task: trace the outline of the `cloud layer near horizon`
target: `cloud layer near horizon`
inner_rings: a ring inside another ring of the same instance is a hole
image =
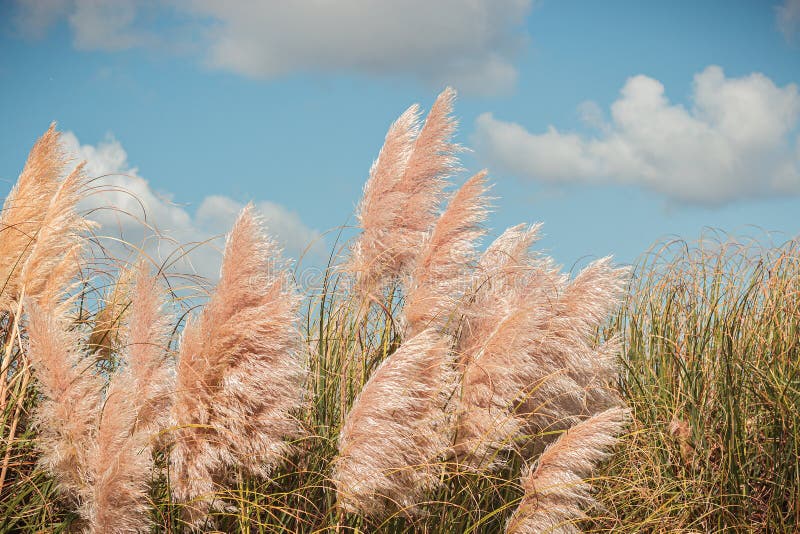
[[[586,125],[595,132],[591,135],[563,132],[551,125],[545,133],[533,133],[518,124],[501,120],[488,113],[478,116],[473,140],[479,156],[492,169],[523,178],[553,184],[576,183],[612,183],[633,185],[656,191],[674,200],[705,205],[719,205],[738,200],[800,193],[800,137],[797,133],[800,113],[800,95],[795,83],[780,87],[763,74],[755,73],[739,78],[727,78],[719,66],[709,66],[694,78],[691,108],[669,102],[663,84],[643,74],[629,78],[610,109],[610,120],[595,102],[582,103],[579,112]]]
[[[90,218],[101,224],[102,243],[116,253],[124,252],[117,239],[122,239],[133,247],[140,247],[160,265],[177,259],[171,270],[179,272],[194,272],[211,279],[217,278],[224,241],[221,236],[228,232],[244,204],[226,196],[214,195],[205,198],[193,213],[173,201],[173,194],[154,191],[149,182],[140,176],[137,168],[129,164],[127,154],[121,143],[110,136],[96,145],[82,144],[73,132],[67,131],[62,134],[62,141],[67,152],[77,160],[86,160],[86,173],[95,179],[92,184],[95,192],[83,201],[82,208],[91,211]],[[276,203],[262,201],[253,203],[263,218],[269,234],[283,247],[288,258],[298,259],[310,245],[310,254],[320,254],[324,247],[319,233],[305,225],[297,214]]]
[[[528,40],[523,22],[534,0],[458,0],[387,2],[372,0],[342,0],[316,3],[312,9],[300,2],[222,2],[203,0],[136,2],[132,0],[17,0],[16,25],[21,33],[38,38],[61,19],[66,19],[72,32],[74,45],[83,50],[117,50],[148,46],[159,46],[184,51],[195,49],[211,67],[253,77],[268,78],[297,73],[353,73],[387,77],[411,76],[433,86],[453,85],[465,92],[488,94],[510,90],[516,81],[517,71],[512,61]],[[142,24],[141,19],[151,20],[156,17],[171,20],[178,28],[168,36],[157,34]]]

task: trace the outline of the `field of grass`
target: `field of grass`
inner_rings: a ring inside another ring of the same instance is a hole
[[[448,198],[445,178],[454,166],[452,92],[444,91],[423,125],[414,106],[394,124],[371,174],[358,215],[362,232],[354,243],[336,244],[323,278],[301,286],[282,261],[250,207],[243,210],[228,237],[220,278],[214,290],[141,261],[123,264],[92,244],[93,227],[76,208],[88,182],[79,170],[66,174],[53,129],[38,143],[0,217],[0,368],[0,532],[476,532],[794,532],[800,525],[800,242],[776,245],[709,234],[697,242],[660,242],[634,266],[631,278],[604,258],[569,278],[546,257],[530,250],[537,227],[515,226],[482,251],[478,245],[488,204],[485,176],[479,172]]]
[[[611,329],[625,332],[624,369],[621,389],[634,413],[634,423],[614,458],[604,468],[597,483],[605,510],[592,524],[593,529],[612,531],[715,532],[795,532],[800,526],[800,244],[794,240],[777,247],[756,241],[740,243],[726,236],[708,235],[695,246],[679,241],[659,245],[638,264],[631,291]]]
[[[604,330],[624,333],[624,374],[619,388],[633,410],[633,423],[612,457],[594,477],[601,508],[593,510],[583,529],[598,532],[793,532],[800,526],[800,251],[795,241],[779,247],[704,241],[701,247],[675,241],[656,249],[637,265],[631,291],[617,317]],[[372,370],[397,344],[389,315],[382,313],[371,319],[376,326],[367,330],[355,322],[357,303],[339,300],[336,277],[327,277],[319,293],[309,297],[306,335],[315,355],[311,369],[313,401],[305,417],[316,433],[301,445],[306,454],[278,472],[272,482],[243,477],[237,487],[227,489],[220,497],[232,506],[229,512],[220,512],[218,528],[227,531],[269,532],[279,528],[287,532],[323,530],[336,525],[367,531],[490,532],[501,530],[522,493],[512,473],[520,466],[515,459],[504,472],[494,476],[455,474],[444,492],[432,496],[424,517],[411,520],[396,518],[375,526],[336,514],[333,488],[325,473],[336,453],[336,437],[343,413]],[[10,382],[11,399],[2,415],[5,458],[10,459],[0,499],[0,530],[32,532],[66,531],[77,516],[55,494],[53,480],[36,468],[35,431],[28,422],[36,400],[35,387],[12,376]],[[154,523],[167,532],[181,531],[178,506],[171,502],[163,469],[152,489]],[[0,340],[7,347],[10,317],[5,315]],[[13,421],[18,421],[13,442],[6,442]],[[390,312],[399,304],[391,299],[384,304]]]

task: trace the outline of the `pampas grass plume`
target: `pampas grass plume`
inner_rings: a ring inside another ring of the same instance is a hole
[[[339,438],[339,456],[336,460],[333,478],[336,486],[338,502],[344,510],[374,517],[381,517],[398,510],[405,514],[412,514],[424,493],[436,487],[443,468],[441,458],[447,454],[452,441],[450,403],[457,381],[450,350],[451,341],[431,328],[406,341],[378,367],[356,399],[344,422]]]
[[[0,218],[0,311],[11,309],[13,301],[19,298],[22,286],[20,272],[32,252],[33,244],[47,214],[53,193],[58,187],[58,183],[65,166],[65,161],[59,141],[59,134],[55,129],[55,124],[51,124],[50,128],[35,144],[30,152],[26,163],[14,187],[5,200]]]
[[[38,431],[36,444],[40,452],[39,465],[47,472],[54,476],[61,493],[74,502],[79,502],[88,488],[86,473],[87,452],[95,435],[101,398],[102,381],[92,373],[91,360],[82,353],[80,337],[75,331],[69,330],[64,320],[50,311],[31,303],[27,306],[28,312],[28,353],[42,397],[34,414],[35,426]]]
[[[590,486],[584,479],[589,476],[596,465],[610,454],[609,450],[617,441],[617,437],[623,430],[630,414],[626,408],[612,408],[589,418],[566,431],[540,455],[535,468],[527,468],[522,476],[522,483],[525,493],[517,509],[508,523],[506,532],[510,534],[575,533],[579,531],[574,522],[585,517],[585,510],[595,503],[590,493]]]
[[[391,126],[379,156],[372,168],[358,211],[358,220],[363,231],[353,246],[352,256],[347,268],[358,280],[357,289],[364,294],[375,291],[387,280],[407,273],[418,254],[418,245],[431,229],[437,216],[447,179],[457,168],[456,152],[459,148],[451,142],[457,123],[451,115],[456,92],[448,87],[436,99],[423,125],[419,126],[418,107],[412,106]]]
[[[150,523],[147,493],[153,465],[152,454],[157,432],[166,424],[172,380],[171,370],[166,358],[172,318],[163,308],[163,295],[156,278],[150,275],[147,265],[143,261],[134,268],[131,276],[122,273],[121,278],[133,277],[135,282],[131,292],[131,304],[125,330],[122,366],[112,375],[102,412],[96,438],[89,449],[88,462],[92,486],[85,500],[84,513],[93,532],[139,532],[149,530]]]
[[[453,195],[446,209],[437,221],[431,233],[422,245],[422,249],[405,284],[405,299],[403,314],[407,338],[428,327],[445,325],[457,309],[458,302],[468,286],[476,257],[477,240],[485,233],[481,225],[486,220],[488,208],[486,172],[482,171],[471,178]]]
[[[224,481],[224,467],[238,465],[255,474],[268,476],[274,467],[294,450],[290,441],[303,435],[303,429],[293,413],[302,406],[307,372],[300,334],[297,329],[299,299],[290,277],[279,259],[276,245],[265,236],[252,205],[242,211],[228,236],[218,286],[199,318],[190,320],[184,331],[180,346],[177,379],[172,415],[174,444],[170,459],[172,490],[177,499],[194,507],[190,520],[197,521],[208,508],[207,498],[213,493],[216,483]]]

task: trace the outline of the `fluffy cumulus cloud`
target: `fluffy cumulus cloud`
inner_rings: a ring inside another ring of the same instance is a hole
[[[17,22],[23,32],[33,35],[40,34],[60,18],[66,18],[73,32],[75,45],[84,49],[122,49],[165,41],[165,36],[158,37],[144,30],[141,20],[162,17],[180,20],[183,27],[175,35],[201,42],[206,62],[215,67],[254,77],[267,78],[301,72],[346,72],[383,76],[409,75],[434,85],[452,84],[462,90],[475,93],[489,93],[509,90],[518,76],[512,61],[527,39],[523,22],[534,0],[406,0],[402,2],[388,2],[380,0],[354,0],[287,2],[264,0],[257,2],[224,2],[201,0],[135,2],[131,0],[18,0]],[[186,44],[172,41],[171,45],[186,49]]]
[[[62,137],[66,150],[78,160],[86,160],[86,173],[93,178],[93,192],[83,202],[82,208],[89,211],[90,218],[100,223],[100,243],[118,255],[141,249],[161,264],[170,265],[173,272],[194,272],[212,279],[218,275],[224,234],[229,230],[244,204],[227,197],[218,195],[206,197],[193,213],[186,208],[174,202],[171,194],[153,189],[148,181],[139,175],[138,169],[129,164],[126,151],[118,141],[110,137],[96,145],[81,144],[73,132],[65,132]],[[255,204],[269,231],[284,248],[287,256],[297,259],[309,246],[311,255],[322,253],[324,247],[319,233],[305,225],[297,214],[275,203],[263,201]]]
[[[632,184],[655,190],[674,200],[700,204],[717,205],[740,199],[800,193],[800,138],[798,134],[798,117],[800,113],[800,97],[795,83],[780,87],[764,75],[756,73],[739,78],[727,78],[720,67],[710,66],[694,77],[691,108],[671,103],[665,95],[664,87],[658,80],[641,75],[628,79],[619,97],[611,106],[609,120],[595,103],[582,103],[579,109],[581,117],[594,133],[589,135],[563,132],[551,126],[543,133],[534,133],[517,124],[500,120],[488,113],[479,116],[473,141],[480,156],[495,170],[543,182],[558,183],[579,182]]]

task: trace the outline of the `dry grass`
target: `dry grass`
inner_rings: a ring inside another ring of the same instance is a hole
[[[740,242],[725,235],[710,234],[694,245],[679,241],[660,244],[640,261],[627,301],[609,329],[624,336],[625,370],[620,387],[635,417],[631,434],[604,471],[598,498],[608,511],[590,525],[594,531],[633,532],[792,532],[800,528],[800,301],[800,244],[796,240],[777,246],[761,241]]]

